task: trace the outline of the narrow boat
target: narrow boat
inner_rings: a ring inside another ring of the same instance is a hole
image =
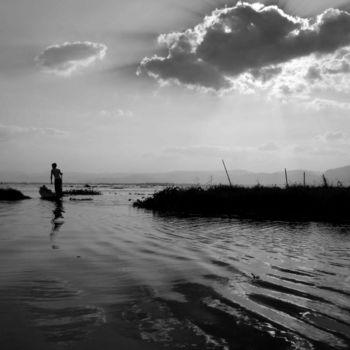
[[[39,192],[41,197],[41,199],[52,201],[57,201],[61,199],[60,197],[57,197],[55,193],[44,185],[39,188]]]

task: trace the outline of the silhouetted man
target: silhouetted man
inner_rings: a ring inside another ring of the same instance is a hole
[[[52,179],[54,176],[54,180],[55,192],[57,197],[61,197],[63,196],[62,187],[62,178],[63,174],[60,169],[57,168],[57,164],[53,162],[52,167],[50,179],[52,185]]]

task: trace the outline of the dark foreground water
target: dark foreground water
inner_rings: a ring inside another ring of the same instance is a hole
[[[24,193],[33,196],[32,200],[13,203],[0,202],[0,350],[22,349],[251,349],[348,349],[350,344],[350,226],[313,223],[260,222],[225,218],[180,218],[158,215],[131,207],[132,201],[154,192],[155,188],[114,186],[102,187],[103,195],[86,202],[74,201],[65,198],[62,205],[40,200],[35,185],[18,186]]]

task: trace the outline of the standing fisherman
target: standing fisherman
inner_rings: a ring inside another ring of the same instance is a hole
[[[57,168],[57,164],[53,162],[52,167],[50,179],[52,185],[52,179],[54,176],[54,183],[56,196],[60,198],[61,197],[63,196],[62,187],[62,178],[63,174],[60,169]]]

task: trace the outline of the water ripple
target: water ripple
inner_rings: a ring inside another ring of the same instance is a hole
[[[22,305],[32,325],[51,343],[79,342],[90,337],[106,323],[113,325],[114,335],[137,339],[140,343],[168,348],[215,349],[345,349],[350,347],[350,285],[349,270],[350,226],[315,223],[297,223],[245,220],[230,218],[175,217],[134,209],[130,205],[130,199],[151,194],[156,189],[125,185],[111,186],[103,185],[100,189],[104,194],[90,202],[83,202],[64,200],[61,207],[36,199],[17,204],[0,204],[0,304]],[[23,186],[23,193],[35,193],[35,187]]]

